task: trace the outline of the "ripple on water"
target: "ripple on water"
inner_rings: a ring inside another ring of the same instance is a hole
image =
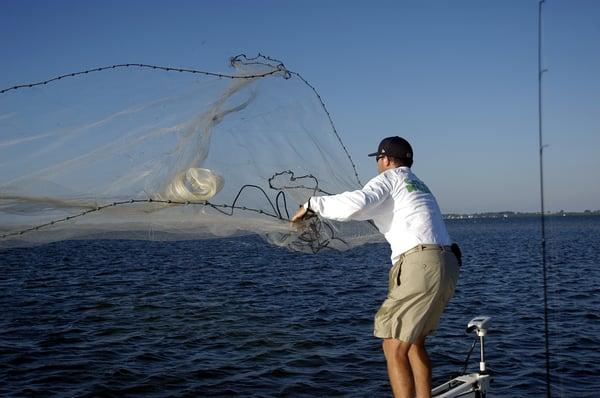
[[[380,341],[372,337],[372,317],[386,293],[389,249],[383,244],[366,245],[344,253],[329,252],[315,256],[293,253],[267,245],[256,237],[187,242],[77,241],[0,252],[2,271],[0,278],[0,379],[9,396],[295,396],[390,396]],[[437,332],[429,340],[435,383],[443,382],[460,370],[473,339],[463,332],[468,320],[483,313],[494,317],[486,351],[494,379],[490,396],[537,396],[545,394],[543,315],[537,218],[509,220],[459,220],[448,223],[452,236],[460,242],[466,257],[457,289]],[[600,268],[600,224],[595,217],[550,219],[548,235],[552,389],[561,396],[593,396],[600,387],[597,376],[600,372],[600,315]],[[469,370],[477,368],[477,352],[473,354]]]

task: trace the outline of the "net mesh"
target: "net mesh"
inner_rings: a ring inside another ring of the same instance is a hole
[[[356,189],[361,185],[356,169],[318,93],[302,76],[286,69],[281,62],[262,56],[251,58],[241,55],[231,59],[232,73],[222,74],[138,64],[118,65],[65,75],[42,82],[17,86],[0,91],[0,247],[31,245],[66,239],[194,239],[250,233],[259,234],[273,243],[297,250],[316,252],[324,248],[343,249],[376,239],[376,229],[367,223],[336,224],[313,217],[300,227],[289,224],[290,213],[311,196]]]

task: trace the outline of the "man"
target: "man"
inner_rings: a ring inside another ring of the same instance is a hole
[[[376,152],[368,156],[376,156],[378,174],[361,189],[330,196],[311,197],[293,216],[292,221],[299,222],[309,212],[314,212],[324,218],[341,221],[352,220],[372,220],[391,246],[393,266],[389,273],[388,295],[375,316],[374,335],[383,339],[383,346],[390,382],[395,397],[431,397],[431,366],[425,347],[425,337],[436,329],[444,308],[453,294],[458,277],[460,251],[457,245],[452,245],[438,205],[430,190],[410,169],[413,162],[413,150],[409,143],[401,137],[389,137],[382,140]]]

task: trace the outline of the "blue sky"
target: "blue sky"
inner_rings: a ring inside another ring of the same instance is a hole
[[[513,211],[539,211],[538,127],[537,123],[537,0],[494,1],[233,1],[94,1],[0,1],[0,88],[64,73],[126,61],[194,68],[211,71],[226,71],[230,55],[262,53],[283,60],[288,68],[300,73],[320,91],[353,157],[364,180],[375,175],[375,163],[365,155],[374,150],[382,137],[400,134],[411,141],[415,150],[415,171],[436,194],[444,212]],[[600,209],[600,101],[600,0],[548,0],[544,6],[544,64],[549,70],[544,79],[544,110],[546,210]]]

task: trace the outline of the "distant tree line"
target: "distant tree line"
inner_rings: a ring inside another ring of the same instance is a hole
[[[450,219],[475,218],[499,218],[520,217],[539,216],[541,212],[525,212],[503,211],[498,212],[484,212],[464,214],[452,213],[444,214],[444,217]],[[600,210],[585,210],[581,212],[573,212],[562,210],[560,210],[555,212],[549,211],[545,213],[545,215],[552,216],[577,216],[600,215]]]

